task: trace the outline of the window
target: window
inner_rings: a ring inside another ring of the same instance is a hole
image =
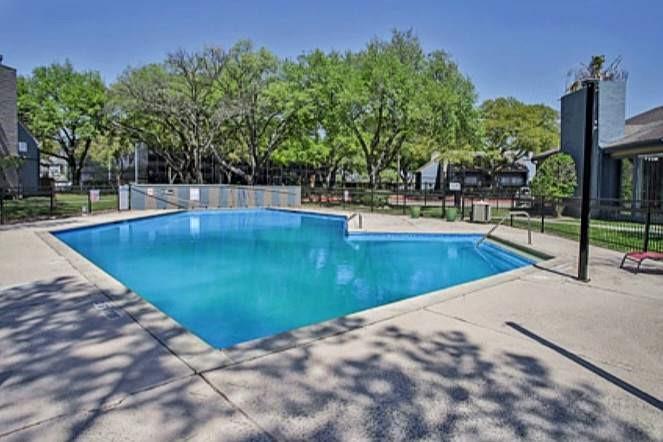
[[[499,178],[499,183],[503,186],[507,187],[512,186],[510,187],[515,187],[524,186],[525,182],[524,176],[520,175],[500,175]]]
[[[55,164],[57,165],[51,165],[49,168],[49,175],[54,178],[57,177],[61,176],[63,173],[63,165],[59,164]]]
[[[20,141],[18,144],[18,152],[21,153],[27,153],[28,151],[28,147],[26,142],[24,142]]]
[[[475,175],[467,175],[469,176],[465,176],[464,181],[465,186],[477,186],[479,183],[478,177]]]

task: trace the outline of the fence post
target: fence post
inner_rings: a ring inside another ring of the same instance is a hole
[[[464,213],[465,203],[465,199],[463,195],[461,195],[461,216],[460,218],[462,222],[464,219]]]
[[[397,182],[395,187],[396,193],[396,207],[398,206],[399,202],[399,187]]]
[[[511,203],[510,210],[513,211],[515,207],[515,195],[512,194],[511,199]],[[510,226],[513,227],[513,215],[511,215],[510,218]]]
[[[4,202],[4,189],[0,188],[0,225],[5,223],[5,219]]]
[[[544,196],[541,196],[540,208],[541,212],[541,223],[540,232],[543,233],[545,232],[544,223],[545,225],[545,201]]]
[[[55,195],[53,186],[51,186],[50,189],[50,193],[49,212],[49,216],[53,217],[53,213],[55,204]]]
[[[424,207],[427,207],[427,192],[428,184],[424,185]]]
[[[644,233],[643,246],[643,251],[647,252],[648,250],[649,244],[649,240],[651,224],[651,201],[649,201],[645,221]]]
[[[446,189],[443,190],[442,199],[442,205],[441,214],[441,218],[444,218],[446,214]]]
[[[90,193],[89,189],[85,192],[87,193],[88,211],[88,215],[91,215],[92,213],[92,205]]]
[[[407,187],[404,186],[403,197],[403,201],[402,212],[404,216],[406,214],[407,196]]]
[[[373,212],[374,210],[374,185],[371,185],[371,210],[369,211]]]

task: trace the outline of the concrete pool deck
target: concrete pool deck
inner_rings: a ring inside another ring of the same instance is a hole
[[[16,440],[121,439],[267,440],[312,439],[548,439],[661,440],[663,432],[663,274],[635,274],[617,269],[622,254],[592,247],[590,254],[590,284],[574,280],[577,244],[563,239],[534,233],[533,247],[557,258],[489,283],[474,283],[414,299],[416,303],[373,316],[353,316],[337,321],[339,328],[290,342],[262,341],[262,348],[233,348],[234,353],[210,356],[191,342],[187,332],[155,317],[146,302],[126,296],[126,288],[104,286],[108,281],[97,278],[45,240],[44,231],[142,216],[150,212],[135,212],[0,227],[0,439]],[[487,226],[364,213],[364,231],[486,232]],[[526,244],[526,231],[503,227],[496,236],[518,244]]]

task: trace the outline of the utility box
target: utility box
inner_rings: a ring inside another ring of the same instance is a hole
[[[481,201],[473,204],[472,209],[472,216],[471,218],[473,222],[484,223],[489,223],[491,220],[491,205],[487,202]]]

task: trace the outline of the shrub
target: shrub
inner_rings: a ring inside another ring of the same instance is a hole
[[[537,171],[531,185],[532,192],[536,195],[554,199],[555,203],[554,205],[556,216],[559,216],[562,210],[560,199],[571,197],[575,190],[577,183],[575,164],[573,158],[569,155],[565,153],[559,153],[545,160]]]
[[[374,207],[384,207],[387,203],[387,196],[382,195],[378,194],[371,195],[370,193],[366,193],[361,196],[359,200],[361,204],[367,206],[371,206],[372,203]]]

